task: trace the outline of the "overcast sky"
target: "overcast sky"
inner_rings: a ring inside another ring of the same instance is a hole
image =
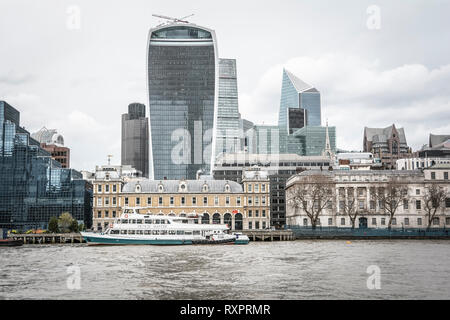
[[[21,124],[33,133],[43,126],[57,129],[65,138],[66,146],[71,147],[71,167],[80,170],[94,170],[95,165],[107,164],[107,154],[113,154],[112,164],[120,164],[121,114],[126,112],[129,102],[143,102],[147,107],[145,63],[148,30],[161,22],[153,13],[177,17],[195,14],[189,21],[216,30],[220,57],[237,59],[240,112],[244,118],[260,124],[276,124],[281,90],[282,68],[285,67],[321,92],[323,124],[328,119],[329,125],[337,127],[337,146],[342,149],[362,150],[363,127],[385,127],[393,123],[405,129],[408,144],[416,150],[427,142],[429,133],[450,134],[450,1],[429,0],[417,1],[310,1],[290,0],[268,1],[229,0],[225,1],[139,0],[128,1],[1,0],[0,5],[0,99],[5,100],[21,112]]]

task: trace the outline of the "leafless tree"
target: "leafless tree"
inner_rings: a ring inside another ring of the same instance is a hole
[[[327,174],[315,174],[301,177],[299,181],[288,194],[288,202],[294,209],[294,216],[300,216],[297,211],[300,209],[304,211],[310,220],[313,229],[315,229],[319,220],[319,217],[325,208],[334,202],[334,183]]]
[[[344,193],[343,196],[345,197],[344,200],[340,200],[340,209],[344,210],[343,211],[343,214],[349,216],[352,225],[352,229],[356,228],[355,227],[355,223],[357,218],[360,213],[361,212],[357,210],[356,202],[356,198],[353,193],[353,188],[349,188],[345,190],[347,190],[347,194]]]
[[[388,229],[391,229],[393,219],[396,212],[399,207],[403,205],[403,200],[407,195],[408,189],[407,184],[396,177],[389,180],[385,187],[380,187],[376,190],[374,195],[382,209],[389,215]]]
[[[428,222],[427,230],[429,230],[431,226],[433,220],[438,210],[443,204],[445,200],[447,195],[444,189],[435,184],[426,187],[426,190],[424,198],[425,203],[424,208],[425,209]]]

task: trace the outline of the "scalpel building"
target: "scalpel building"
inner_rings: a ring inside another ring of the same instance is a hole
[[[218,96],[218,57],[215,31],[192,24],[178,22],[156,27],[150,30],[148,40],[147,63],[148,91],[150,114],[150,178],[159,180],[164,179],[172,180],[177,179],[195,179],[197,173],[200,169],[207,175],[210,171],[214,153],[215,137],[214,132],[217,114]]]

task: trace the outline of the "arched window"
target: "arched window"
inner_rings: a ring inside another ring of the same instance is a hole
[[[220,214],[216,212],[215,214],[214,212],[213,219],[213,224],[220,224],[221,220]]]
[[[203,213],[203,215],[201,221],[202,224],[209,224],[210,222],[210,217],[208,213],[207,212]]]
[[[230,228],[232,228],[232,217],[230,213],[225,213],[224,218],[224,223]]]
[[[233,229],[238,230],[242,230],[243,228],[243,218],[241,213],[236,213],[235,216],[235,228]]]

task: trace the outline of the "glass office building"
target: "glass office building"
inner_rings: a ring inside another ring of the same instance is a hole
[[[301,108],[305,110],[306,117],[305,126],[321,126],[321,107],[320,92],[315,88],[301,80],[284,68],[283,75],[281,97],[279,114],[278,125],[285,128],[289,127],[288,120],[288,108]]]
[[[328,127],[329,138],[331,151],[334,153],[336,152],[336,127],[310,126],[306,126],[296,131],[292,134],[293,138],[291,139],[296,139],[296,143],[292,143],[289,148],[293,148],[287,151],[290,153],[295,153],[300,154],[306,156],[321,156],[325,150],[326,142],[326,131]]]
[[[149,33],[147,64],[149,106],[150,112],[150,177],[156,179],[195,179],[197,171],[201,170],[206,174],[210,173],[211,165],[213,159],[215,142],[213,136],[217,113],[218,96],[217,98],[218,66],[216,38],[214,31],[191,24],[179,23],[173,23],[151,29]]]
[[[80,223],[84,223],[87,228],[91,228],[92,220],[92,185],[81,178],[82,174],[74,170],[62,168],[60,163],[52,159],[50,154],[41,148],[39,142],[30,137],[30,133],[20,126],[20,113],[4,101],[0,101],[0,228],[25,230],[33,228],[47,228],[51,216],[58,216],[65,212],[69,212]]]
[[[128,113],[122,115],[122,131],[121,154],[121,165],[130,165],[139,171],[141,171],[144,177],[149,177],[149,134],[148,119],[145,115],[145,105],[140,103],[133,103],[128,106]]]
[[[238,101],[237,75],[236,68],[236,59],[219,59],[219,84],[218,105],[215,155],[226,152],[230,153],[234,153],[242,150],[242,145],[243,131],[241,128],[241,121],[239,112]]]

